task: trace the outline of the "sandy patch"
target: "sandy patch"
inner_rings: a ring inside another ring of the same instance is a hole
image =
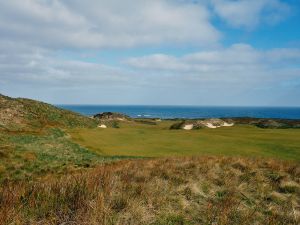
[[[193,129],[193,126],[195,125],[191,124],[187,124],[182,128],[185,130],[189,130]]]
[[[209,128],[213,128],[213,129],[218,127],[220,126],[216,126],[211,123],[206,123],[205,125]]]
[[[235,123],[230,123],[224,122],[223,126],[228,127],[235,125],[233,124]]]

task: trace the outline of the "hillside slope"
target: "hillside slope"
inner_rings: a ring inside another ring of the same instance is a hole
[[[97,123],[96,121],[90,118],[85,117],[79,114],[66,110],[58,108],[49,104],[33,100],[21,98],[11,98],[0,94],[0,129],[14,131],[38,129],[48,127],[95,127]]]
[[[92,166],[106,159],[78,145],[69,140],[68,136],[63,130],[69,128],[79,127],[86,128],[96,127],[97,121],[93,119],[41,102],[28,99],[18,98],[12,98],[0,95],[0,183],[7,179],[11,180],[20,179],[53,173],[59,173],[78,169]]]

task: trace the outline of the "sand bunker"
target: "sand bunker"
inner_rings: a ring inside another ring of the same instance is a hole
[[[186,130],[192,130],[194,126],[193,124],[187,124],[185,125],[184,125],[183,129]]]
[[[211,123],[206,123],[205,126],[209,128],[213,128],[213,129],[221,126],[216,126]]]
[[[224,122],[223,126],[228,127],[230,127],[234,125],[234,123],[230,123]]]
[[[219,119],[204,119],[206,120],[191,121],[183,122],[178,124],[178,129],[190,130],[195,129],[203,128],[205,127],[213,129],[223,127],[229,127],[234,126],[234,123],[228,122],[230,121],[226,121]]]

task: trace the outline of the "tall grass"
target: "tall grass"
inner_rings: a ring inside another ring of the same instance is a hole
[[[103,165],[91,170],[73,175],[65,175],[59,178],[47,177],[35,181],[9,182],[2,184],[0,190],[0,224],[121,224],[150,224],[154,225],[165,224],[175,225],[188,224],[299,224],[300,204],[300,167],[296,164],[271,160],[254,160],[242,158],[216,157],[190,157],[188,158],[172,158],[137,160],[126,160]]]

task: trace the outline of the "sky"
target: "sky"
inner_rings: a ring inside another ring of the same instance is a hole
[[[191,105],[214,106],[300,106],[300,0],[142,0],[21,0],[0,0],[0,93],[8,96],[31,98],[55,104],[153,105]]]

